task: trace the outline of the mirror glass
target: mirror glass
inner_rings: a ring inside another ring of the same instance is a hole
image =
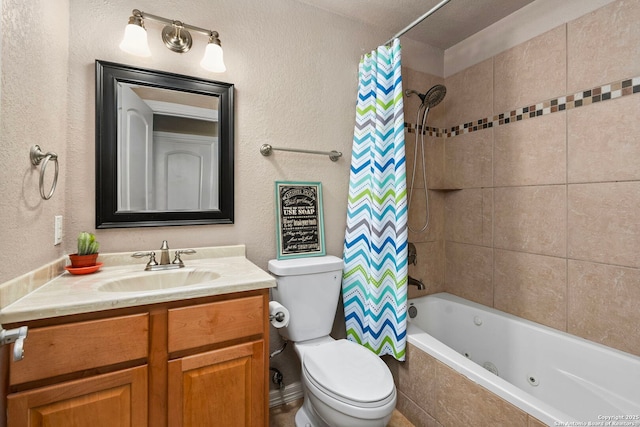
[[[174,74],[97,61],[96,66],[96,228],[102,228],[227,223],[233,223],[233,85]]]

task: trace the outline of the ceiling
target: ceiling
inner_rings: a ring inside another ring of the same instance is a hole
[[[406,37],[445,50],[530,3],[535,0],[452,0],[407,33]],[[381,44],[407,26],[440,2],[440,0],[299,0],[300,2],[379,28],[381,32]]]

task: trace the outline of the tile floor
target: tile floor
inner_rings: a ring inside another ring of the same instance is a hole
[[[294,418],[296,412],[302,403],[302,399],[283,405],[271,408],[270,413],[270,427],[295,427]],[[405,417],[396,410],[394,410],[392,417],[387,427],[414,427],[414,425],[408,421]]]

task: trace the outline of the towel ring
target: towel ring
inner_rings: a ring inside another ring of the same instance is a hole
[[[49,200],[54,194],[57,183],[59,171],[58,157],[56,153],[52,152],[43,153],[38,145],[31,146],[30,155],[31,163],[35,166],[39,165],[42,161],[39,180],[39,188],[42,199]],[[44,188],[44,177],[47,165],[50,160],[55,161],[55,171],[52,185],[48,195],[45,195]]]

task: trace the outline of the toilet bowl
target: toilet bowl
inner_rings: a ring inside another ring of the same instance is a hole
[[[348,340],[334,340],[330,335],[337,307],[341,284],[343,263],[341,259],[333,256],[323,256],[282,260],[271,260],[268,264],[270,273],[276,277],[276,287],[272,289],[273,299],[286,307],[290,314],[289,325],[277,330],[286,339],[292,342],[301,362],[304,403],[295,416],[296,427],[384,427],[388,423],[396,403],[396,391],[391,373],[383,361],[369,349]]]
[[[296,344],[296,350],[302,359],[302,378],[305,398],[305,402],[296,415],[296,427],[312,426],[317,427],[383,427],[387,425],[396,403],[396,390],[389,370],[382,360],[368,349],[346,340],[335,340],[331,340],[320,344],[315,343],[311,345]]]

